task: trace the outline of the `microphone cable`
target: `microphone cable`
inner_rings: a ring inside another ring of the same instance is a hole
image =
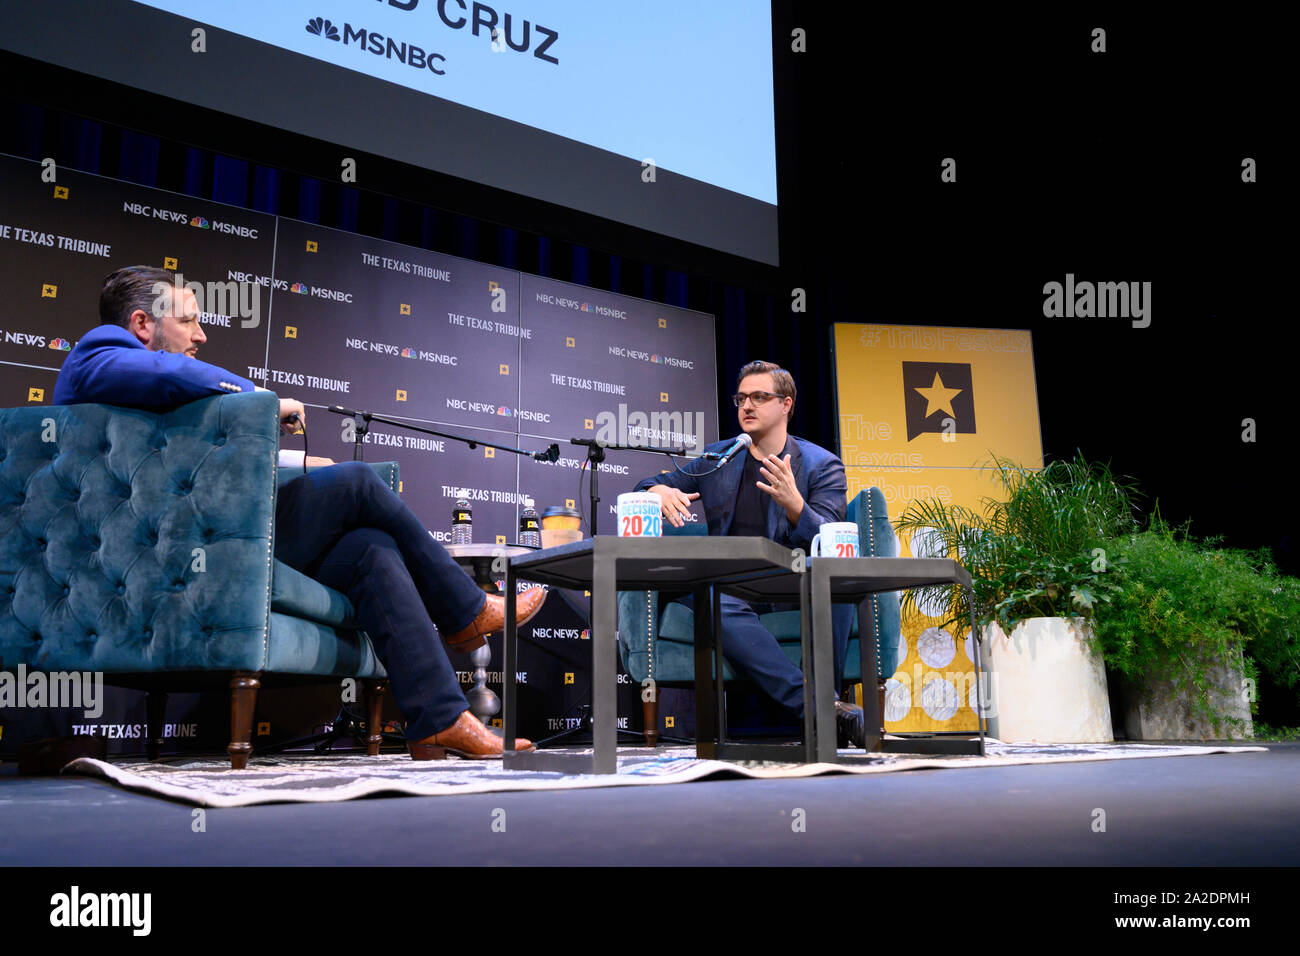
[[[296,412],[289,416],[289,421],[295,421],[301,430],[304,444],[303,471],[303,475],[307,476],[308,442],[307,432],[303,418]]]

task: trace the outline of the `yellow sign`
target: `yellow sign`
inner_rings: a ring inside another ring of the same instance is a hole
[[[402,315],[411,315],[411,307],[409,304],[403,303],[399,305],[399,313]]]
[[[165,257],[163,268],[170,270],[176,270],[178,267],[178,260],[174,257]]]
[[[51,284],[42,284],[41,297],[57,298],[57,285]]]
[[[574,680],[575,676],[573,672],[565,672],[564,677],[564,684],[570,685],[574,684]]]
[[[285,339],[297,339],[297,328],[293,326],[285,326]]]
[[[259,722],[257,726],[257,736],[263,736],[270,735],[271,731],[271,726],[269,722]]]
[[[594,430],[594,423],[593,419],[588,418],[584,420],[584,430]]]
[[[504,363],[499,365],[499,375],[509,375],[509,365]]]
[[[43,402],[43,388],[33,388],[29,387],[27,400],[30,402]]]
[[[498,545],[506,545],[506,535],[497,534],[495,542]]]
[[[396,401],[401,402],[407,401],[407,391],[403,389],[396,389]]]
[[[566,348],[572,348],[576,347],[576,342],[574,337],[568,336],[566,339]]]
[[[660,392],[660,403],[669,403],[669,395],[665,392]]]
[[[54,198],[59,199],[67,199],[69,196],[69,190],[67,186],[60,186],[56,185],[54,188]]]
[[[662,329],[667,329],[667,322],[666,318],[660,317],[658,320],[658,327]]]
[[[314,240],[306,240],[306,253],[314,253],[318,252],[318,243]]]
[[[846,467],[849,499],[874,485],[882,491],[892,523],[917,500],[932,499],[979,509],[983,498],[998,491],[989,462],[995,455],[1031,468],[1043,467],[1031,339],[1029,331],[893,325],[835,324],[834,339],[839,415],[840,455]],[[905,617],[895,673],[887,683],[885,729],[891,732],[970,731],[976,729],[974,671],[968,626],[940,626],[948,615],[947,608],[922,605],[917,615]],[[919,533],[899,542],[900,557],[933,556]]]
[[[491,459],[495,457],[495,448],[491,447],[484,447],[485,459]]]

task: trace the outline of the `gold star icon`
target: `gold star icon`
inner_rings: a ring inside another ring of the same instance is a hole
[[[956,418],[956,414],[951,405],[951,399],[964,390],[955,388],[951,389],[945,387],[938,372],[936,372],[932,386],[928,388],[914,388],[927,399],[926,419],[939,410],[946,411],[949,416]]]

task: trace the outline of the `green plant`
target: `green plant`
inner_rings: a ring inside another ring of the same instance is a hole
[[[1088,463],[1080,453],[1073,459],[1053,462],[1038,471],[996,457],[990,463],[1001,494],[983,498],[979,511],[933,498],[916,500],[895,522],[899,532],[911,532],[913,555],[956,558],[972,576],[972,595],[952,584],[908,591],[904,600],[905,613],[919,613],[918,603],[940,602],[951,611],[945,625],[969,621],[972,614],[980,628],[995,620],[1009,633],[1023,617],[1092,616],[1099,605],[1111,602],[1118,584],[1110,571],[1113,561],[1097,549],[1102,542],[1137,529],[1132,502],[1139,494],[1131,483],[1116,478],[1105,464]]]
[[[1113,572],[1119,586],[1110,605],[1097,617],[1096,630],[1107,665],[1130,678],[1148,683],[1168,681],[1176,693],[1185,693],[1192,707],[1218,727],[1222,716],[1213,695],[1222,692],[1214,673],[1228,662],[1242,660],[1242,694],[1256,710],[1255,689],[1258,670],[1263,670],[1281,687],[1298,688],[1300,681],[1300,581],[1279,574],[1267,551],[1254,552],[1216,547],[1217,541],[1197,541],[1183,529],[1170,528],[1156,513],[1144,532],[1113,539],[1107,547],[1119,559]]]
[[[1281,741],[1300,740],[1300,727],[1274,727],[1265,723],[1255,722],[1254,727],[1254,735],[1257,740],[1277,740]]]

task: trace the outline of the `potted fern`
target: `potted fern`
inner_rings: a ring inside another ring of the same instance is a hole
[[[1113,476],[1107,466],[1086,462],[1081,455],[1033,470],[996,457],[990,465],[999,492],[974,509],[932,498],[914,501],[896,521],[897,530],[910,536],[914,556],[957,558],[972,576],[972,595],[952,584],[908,591],[903,612],[910,615],[941,606],[949,612],[944,626],[976,619],[983,668],[991,675],[986,711],[990,734],[1001,739],[1046,742],[1100,742],[1114,740],[1101,647],[1093,622],[1097,609],[1112,601],[1121,586],[1102,544],[1136,530],[1133,501],[1138,494],[1132,485]]]
[[[1208,739],[1252,736],[1252,711],[1255,707],[1257,674],[1262,673],[1279,689],[1295,689],[1300,682],[1300,581],[1279,573],[1267,551],[1253,552],[1222,548],[1216,540],[1196,541],[1185,527],[1174,529],[1156,512],[1145,531],[1112,540],[1107,549],[1123,561],[1116,571],[1121,590],[1098,626],[1108,665],[1120,676],[1126,734],[1132,739]]]

